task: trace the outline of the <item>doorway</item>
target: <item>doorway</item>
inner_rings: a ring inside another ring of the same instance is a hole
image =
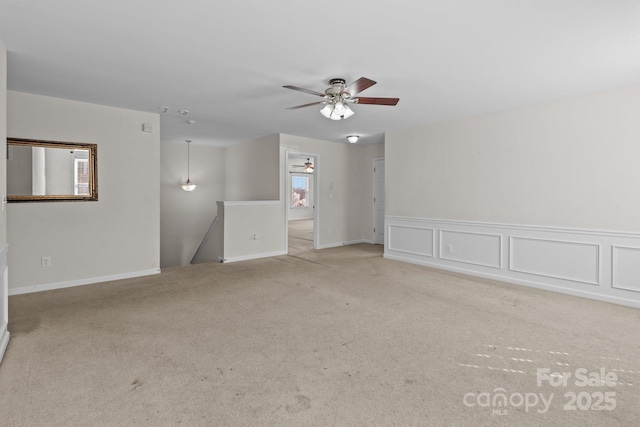
[[[373,232],[374,236],[374,243],[384,245],[384,236],[385,232],[384,228],[385,212],[385,158],[378,158],[374,160],[373,171],[373,224],[374,228]]]
[[[297,255],[317,249],[317,213],[318,163],[316,155],[296,153],[287,155],[286,191],[287,197],[286,205],[287,213],[287,242],[288,254]]]

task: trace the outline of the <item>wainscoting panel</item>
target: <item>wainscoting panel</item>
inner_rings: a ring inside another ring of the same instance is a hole
[[[521,237],[510,237],[510,270],[518,272],[526,273],[553,278],[563,279],[593,285],[599,285],[599,260],[600,246],[596,244]]]
[[[388,247],[395,252],[427,257],[434,257],[434,238],[435,229],[408,225],[388,225],[386,234],[388,242]]]
[[[446,230],[440,230],[440,249],[439,256],[443,259],[471,264],[495,268],[501,268],[501,258],[502,236],[500,235],[462,231]]]
[[[385,220],[386,233],[384,257],[456,272],[631,306],[640,308],[640,234],[622,232],[490,223],[387,216]]]
[[[614,288],[640,292],[640,248],[635,248],[614,246],[612,249],[613,272],[612,285]]]

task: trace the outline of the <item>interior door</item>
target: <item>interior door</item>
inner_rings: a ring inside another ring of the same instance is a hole
[[[384,229],[385,207],[385,159],[374,159],[373,187],[374,221],[374,243],[384,245]]]

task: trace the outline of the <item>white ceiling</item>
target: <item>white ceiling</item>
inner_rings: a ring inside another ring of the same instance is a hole
[[[640,0],[420,0],[408,1],[352,0],[338,3],[294,0],[173,1],[161,0],[0,0],[0,37],[8,49],[8,88],[14,90],[152,112],[163,106],[171,108],[162,118],[161,140],[227,146],[278,132],[340,142],[350,133],[364,136],[359,143],[378,142],[386,131],[640,83]],[[323,92],[332,77],[344,78],[348,83],[363,76],[379,82],[361,96],[401,98],[398,106],[355,105],[353,118],[336,122],[321,117],[318,106],[289,111],[284,108],[320,100],[311,95],[282,88],[286,83]],[[187,108],[191,112],[186,118],[176,111]],[[187,119],[197,120],[195,125],[186,124]]]

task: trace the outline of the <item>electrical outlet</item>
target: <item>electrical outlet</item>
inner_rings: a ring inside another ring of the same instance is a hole
[[[50,267],[52,263],[51,261],[51,257],[49,256],[43,256],[41,259],[41,267]]]
[[[448,243],[445,247],[445,249],[446,253],[451,254],[453,254],[453,245],[449,244]]]

